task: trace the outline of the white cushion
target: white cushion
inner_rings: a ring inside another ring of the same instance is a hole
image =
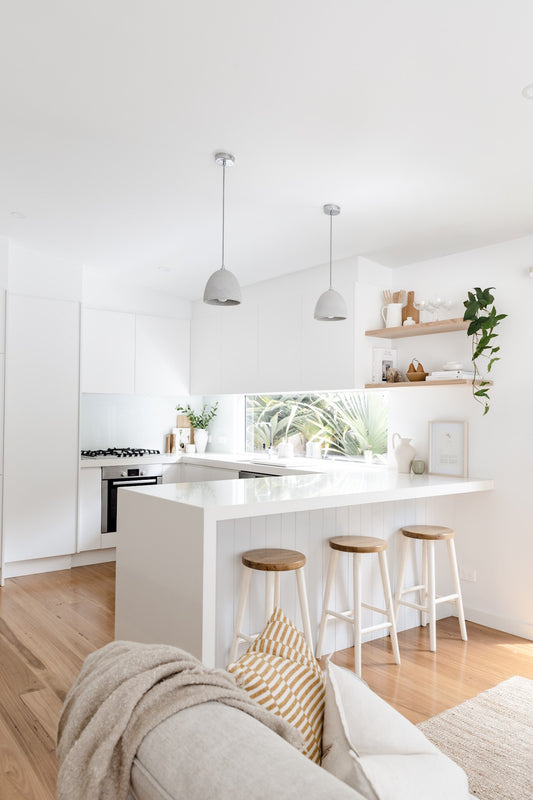
[[[322,749],[322,766],[358,791],[369,800],[411,800],[415,798],[437,800],[466,800],[469,796],[467,779],[463,770],[435,747],[419,730],[372,691],[354,673],[330,663],[327,674]]]

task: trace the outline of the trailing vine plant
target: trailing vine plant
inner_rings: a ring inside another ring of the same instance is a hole
[[[500,347],[493,344],[498,334],[494,331],[507,314],[498,314],[494,305],[493,287],[482,289],[477,287],[468,292],[468,298],[463,304],[465,308],[463,319],[470,323],[466,334],[472,337],[472,359],[474,370],[474,376],[472,387],[474,399],[484,407],[483,415],[488,413],[490,405],[489,382],[483,379],[480,369],[481,359],[486,360],[486,370],[489,374],[494,363],[500,359],[499,355]]]

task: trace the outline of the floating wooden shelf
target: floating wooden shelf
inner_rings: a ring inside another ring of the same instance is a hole
[[[385,382],[365,384],[365,389],[388,389],[412,387],[415,388],[459,385],[472,385],[473,381],[466,379],[457,379],[453,380],[423,381],[410,381],[390,383]],[[494,382],[490,381],[485,381],[485,386],[492,386]],[[481,381],[476,382],[480,383]]]
[[[461,318],[451,318],[453,319],[439,320],[436,321],[405,326],[386,328],[382,328],[374,330],[369,330],[364,333],[367,336],[390,339],[449,332],[467,330],[469,323]]]

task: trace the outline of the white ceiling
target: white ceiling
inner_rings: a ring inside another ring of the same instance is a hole
[[[533,4],[528,0],[230,0],[77,0],[21,0],[3,4],[0,40],[0,234],[13,237],[38,250],[69,258],[93,270],[194,298],[201,296],[206,278],[219,264],[221,168],[214,165],[213,152],[225,148],[236,155],[236,165],[227,175],[227,263],[243,285],[326,262],[328,257],[328,219],[321,213],[324,202],[340,203],[343,212],[334,222],[334,258],[362,254],[393,267],[533,233],[533,100],[524,100],[520,90],[533,80]]]

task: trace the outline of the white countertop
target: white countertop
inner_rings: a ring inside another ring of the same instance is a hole
[[[121,457],[81,458],[80,463],[80,469],[99,468],[106,466],[120,466],[124,465],[184,463],[201,465],[224,469],[253,471],[258,472],[275,472],[281,475],[288,469],[292,472],[324,472],[333,469],[340,470],[360,465],[353,462],[344,462],[322,459],[311,459],[300,457],[285,459],[262,457],[258,454],[220,454],[216,453],[192,454],[177,453],[175,454],[156,454],[133,457]]]
[[[399,474],[387,469],[356,464],[346,468],[318,473],[269,477],[245,480],[232,480],[170,484],[126,489],[122,491],[139,493],[155,499],[202,509],[213,519],[218,520],[346,506],[388,501],[485,491],[493,488],[493,481],[489,479],[454,478],[432,475]]]

